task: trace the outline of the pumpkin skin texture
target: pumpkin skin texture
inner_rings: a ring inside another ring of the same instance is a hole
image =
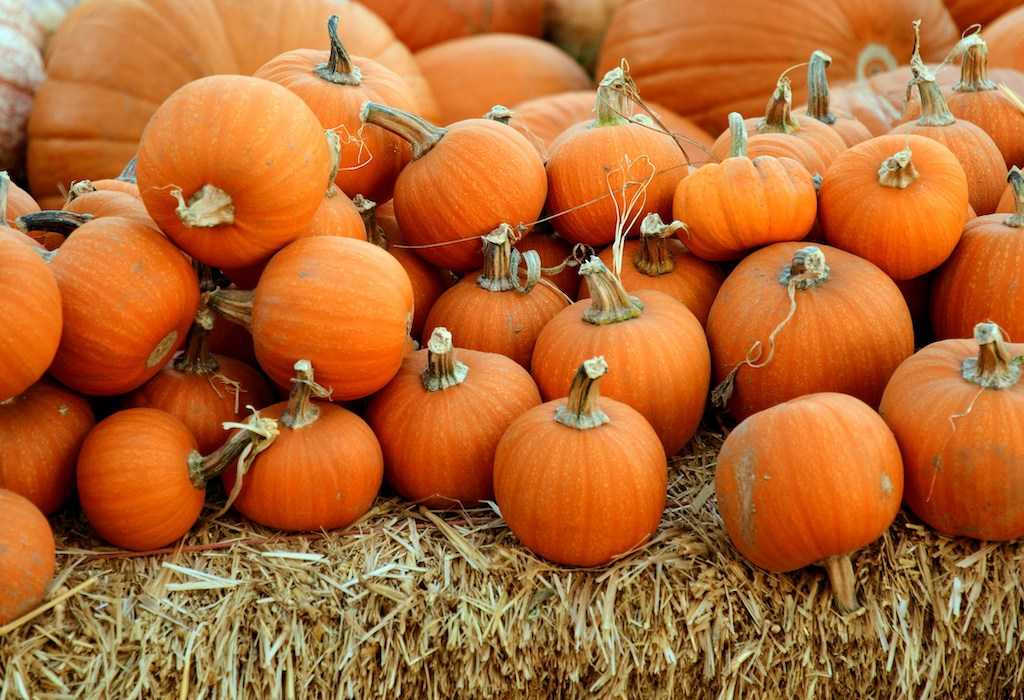
[[[895,373],[882,400],[880,412],[894,432],[902,450],[906,474],[905,503],[926,523],[943,534],[965,536],[983,540],[1014,540],[1024,535],[1024,390],[1024,384],[1018,380],[1005,388],[984,388],[962,376],[962,362],[980,355],[977,341],[961,339],[935,342],[908,359]],[[1003,347],[1012,357],[1024,354],[1023,344],[1008,344]]]
[[[15,227],[17,218],[25,214],[39,211],[40,207],[30,195],[9,179],[6,173],[1,173],[0,178],[0,186],[4,191],[0,196],[0,228],[5,224],[10,227]]]
[[[4,329],[0,336],[0,402],[19,395],[38,380],[48,368],[56,353],[61,337],[63,316],[61,294],[51,271],[36,252],[18,237],[0,237],[0,323]]]
[[[4,585],[0,591],[0,626],[8,623],[29,612],[43,601],[55,569],[55,544],[52,531],[46,518],[30,501],[15,493],[0,488],[0,511],[5,515],[0,521],[0,572]]]
[[[543,29],[545,4],[542,0],[447,0],[443,4],[425,0],[367,0],[362,3],[382,18],[391,27],[395,34],[410,50],[415,51],[460,37],[489,32],[504,32],[539,37]]]
[[[151,116],[174,91],[189,82],[214,74],[250,75],[270,59],[288,50],[303,48],[322,50],[329,47],[324,25],[330,14],[339,14],[342,39],[351,53],[377,61],[404,77],[416,92],[419,109],[429,116],[435,109],[426,84],[409,51],[397,41],[385,24],[359,3],[330,0],[265,0],[257,11],[234,0],[190,0],[186,3],[163,0],[111,0],[87,3],[76,9],[51,39],[47,60],[48,77],[36,94],[29,130],[29,178],[32,191],[39,197],[53,195],[74,180],[113,178],[136,152],[136,146]],[[132,55],[130,69],[122,57]]]
[[[1005,13],[1007,13],[1020,5],[1020,0],[946,0],[946,5],[958,26],[965,29],[975,24],[987,25]]]
[[[545,400],[552,400],[568,394],[574,371],[581,361],[601,351],[611,366],[629,367],[629,372],[610,373],[602,382],[602,391],[607,396],[626,403],[641,413],[655,430],[667,454],[674,456],[693,435],[703,416],[710,374],[710,361],[706,338],[700,323],[684,305],[661,292],[643,289],[628,296],[598,257],[593,257],[580,268],[595,298],[594,285],[600,289],[600,302],[591,299],[578,302],[560,312],[543,329],[537,340],[531,364],[531,371]],[[583,319],[595,315],[598,320],[625,316],[626,320],[592,323]],[[636,300],[644,306],[636,315]]]
[[[204,500],[204,490],[197,488],[189,478],[188,458],[196,449],[195,439],[180,420],[160,410],[148,408],[135,408],[116,413],[100,422],[86,438],[78,458],[77,479],[79,498],[83,511],[91,526],[104,540],[117,547],[137,551],[147,551],[165,546],[181,538],[198,519]]]
[[[428,82],[439,107],[441,124],[447,124],[483,116],[494,104],[510,105],[543,95],[590,88],[590,77],[571,57],[552,45],[535,38],[511,34],[484,34],[452,40],[416,53],[416,62]]]
[[[985,38],[989,48],[989,60],[991,65],[1009,67],[1024,71],[1024,38],[1021,34],[1021,29],[1024,25],[1024,7],[1019,7],[1003,14],[995,21],[985,27]]]
[[[823,180],[819,200],[820,219],[827,243],[868,259],[895,279],[904,280],[920,276],[939,266],[951,253],[959,240],[968,204],[968,181],[955,155],[943,145],[921,135],[893,135],[874,138],[851,148],[838,158]],[[886,176],[880,179],[879,171],[884,164],[888,168]],[[901,180],[912,180],[906,188],[899,188]]]
[[[623,3],[613,17],[598,60],[598,75],[627,58],[644,98],[654,100],[717,134],[724,127],[728,113],[757,114],[764,106],[764,89],[772,84],[782,69],[804,62],[814,49],[823,48],[833,56],[832,79],[836,84],[856,76],[859,63],[866,64],[867,75],[879,67],[896,68],[897,58],[909,55],[913,43],[906,28],[913,19],[922,18],[927,61],[940,62],[959,38],[959,32],[940,0],[885,0],[868,4],[856,0],[800,1],[774,5],[766,12],[766,6],[746,0],[724,3],[713,0],[632,0]],[[798,104],[804,101],[804,86],[800,84],[795,95]],[[651,46],[656,36],[657,50]]]
[[[829,561],[848,556],[879,538],[890,526],[899,510],[903,488],[903,467],[898,444],[883,420],[867,405],[850,396],[833,393],[817,393],[791,400],[756,414],[740,423],[727,437],[720,452],[715,475],[715,490],[726,531],[739,552],[756,566],[774,572],[789,572],[818,562],[826,565],[832,577]],[[844,610],[857,609],[853,578],[847,589],[833,580],[833,592]]]
[[[508,358],[498,354],[452,348],[452,335],[443,327],[432,333],[427,349],[408,354],[398,374],[370,403],[366,418],[383,447],[386,479],[403,498],[435,508],[470,506],[493,498],[492,472],[497,444],[512,422],[528,410],[541,403],[540,394],[528,372]],[[422,435],[424,440],[409,440],[408,435]]]
[[[143,225],[162,233],[145,208],[139,197],[125,192],[106,189],[81,194],[65,204],[64,210],[75,213],[91,215],[95,218],[101,218],[115,216]]]
[[[847,393],[871,405],[876,405],[893,370],[914,351],[914,336],[911,318],[900,290],[881,270],[864,260],[829,246],[817,246],[829,268],[829,277],[811,287],[795,290],[796,311],[776,337],[774,353],[766,365],[755,368],[742,365],[735,376],[734,392],[727,404],[730,412],[737,420],[808,393],[833,392]],[[786,318],[791,306],[786,283],[780,282],[780,272],[798,269],[799,256],[815,248],[802,249],[799,243],[778,243],[755,252],[742,261],[725,280],[710,311],[707,327],[716,381],[721,383],[747,356],[756,340],[761,342],[760,364],[770,355],[768,335]]]
[[[75,481],[74,470],[79,450],[86,435],[94,424],[93,412],[86,401],[65,389],[44,380],[37,383],[10,402],[0,404],[0,488],[15,492],[28,499],[46,515],[56,512],[68,501]]]
[[[303,233],[320,205],[331,169],[331,154],[324,132],[316,116],[296,94],[270,81],[240,76],[213,76],[185,85],[164,102],[149,122],[140,142],[137,172],[140,192],[147,210],[163,231],[190,255],[212,266],[238,267],[261,261]],[[259,130],[247,127],[255,117],[260,122]],[[201,141],[205,146],[197,152],[189,144]],[[181,133],[190,134],[190,140],[182,141]]]
[[[498,443],[494,464],[494,491],[502,516],[522,543],[537,554],[556,563],[577,566],[599,566],[643,543],[657,529],[664,508],[667,483],[667,462],[657,435],[640,413],[621,402],[598,396],[593,382],[607,366],[600,357],[590,359],[591,376],[576,382],[568,399],[554,400],[531,409],[514,421]],[[605,416],[607,422],[583,430],[556,421],[560,418],[572,420],[573,407],[586,407],[584,418],[596,422]]]

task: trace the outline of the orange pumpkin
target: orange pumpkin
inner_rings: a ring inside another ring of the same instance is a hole
[[[374,103],[369,103],[363,107],[362,120],[395,132],[412,144],[413,160],[401,173],[395,186],[394,206],[398,224],[407,243],[422,257],[436,266],[461,271],[479,269],[482,264],[479,239],[504,221],[529,225],[536,220],[543,206],[547,185],[543,164],[535,148],[520,134],[495,121],[484,119],[470,119],[452,124],[446,128],[438,127],[417,116]]]
[[[8,402],[0,402],[0,488],[15,492],[28,499],[45,514],[49,515],[59,510],[69,498],[74,484],[74,467],[82,442],[94,423],[93,411],[84,399],[44,379]]]
[[[993,65],[1011,67],[1020,70],[1024,70],[1024,38],[1021,31],[1024,26],[1024,7],[1020,7],[1008,11],[1003,14],[985,28],[986,40],[988,44],[990,61]],[[997,0],[998,3],[1005,0]]]
[[[499,354],[454,348],[451,333],[442,326],[432,332],[427,348],[407,355],[398,374],[368,405],[367,420],[382,443],[386,479],[403,498],[439,508],[470,506],[493,498],[492,472],[497,444],[512,422],[541,401],[537,386],[527,372],[510,359]],[[424,440],[409,440],[410,435],[423,436]]]
[[[137,159],[133,157],[116,178],[106,178],[94,181],[87,179],[79,180],[71,183],[65,201],[65,206],[71,202],[80,195],[96,191],[113,191],[125,193],[140,198],[137,182],[136,173]]]
[[[739,259],[749,249],[776,242],[800,240],[810,232],[814,223],[817,205],[814,181],[805,167],[792,158],[767,156],[748,157],[746,125],[738,113],[730,114],[730,127],[734,134],[730,140],[732,150],[724,162],[709,164],[690,174],[679,185],[675,192],[672,211],[673,217],[685,223],[685,244],[692,253],[703,259],[715,261]]]
[[[667,483],[667,466],[664,452],[656,434],[644,417],[628,405],[599,395],[598,384],[609,368],[602,356],[586,360],[576,372],[566,399],[553,400],[529,410],[512,423],[498,444],[494,460],[494,491],[503,519],[527,548],[556,563],[577,566],[602,565],[642,544],[656,531],[664,508]]]
[[[816,50],[812,53],[808,66],[808,89],[807,106],[797,112],[804,114],[832,128],[842,139],[847,147],[852,146],[871,138],[872,134],[865,125],[848,115],[834,113],[831,108],[826,70],[832,63],[832,58],[822,51]]]
[[[1005,13],[1009,12],[1021,4],[1019,0],[945,0],[945,4],[959,27],[966,29],[976,24],[984,25],[995,20]]]
[[[945,340],[928,346],[903,363],[893,376],[882,400],[881,413],[895,434],[902,450],[906,477],[905,501],[915,514],[942,534],[986,540],[1013,540],[1024,536],[1024,384],[1020,379],[1024,344],[1007,344],[997,324],[983,322],[975,327],[973,340]]]
[[[951,253],[959,240],[968,204],[969,182],[955,155],[942,144],[924,136],[892,134],[871,139],[851,148],[837,159],[823,180],[819,197],[820,219],[826,240],[833,245],[867,259],[896,279],[908,279],[920,276],[939,266]]]
[[[876,405],[892,372],[914,349],[913,325],[907,306],[898,288],[883,272],[865,260],[828,246],[801,247],[799,243],[778,243],[755,252],[742,261],[725,280],[710,311],[707,327],[716,379],[720,383],[713,398],[738,420],[807,393],[838,392],[854,396],[871,405]]]
[[[11,181],[6,171],[0,171],[0,229],[5,225],[12,227],[16,225],[16,221],[21,215],[39,211],[40,208],[30,195]]]
[[[442,3],[423,0],[364,0],[364,4],[388,23],[400,41],[414,51],[460,37],[487,32],[507,32],[540,37],[544,22],[545,2],[541,0],[446,0]]]
[[[114,216],[124,218],[159,231],[158,227],[148,213],[139,197],[126,192],[110,189],[96,190],[91,192],[87,192],[80,188],[78,193],[64,205],[64,211],[89,215],[93,218],[100,218]]]
[[[750,416],[728,434],[718,457],[714,480],[718,506],[729,538],[742,555],[755,565],[772,572],[787,572],[817,563],[827,570],[836,602],[845,613],[859,609],[851,555],[880,537],[890,526],[899,510],[903,488],[903,468],[899,446],[890,430],[874,410],[852,396],[834,393],[815,393],[786,402]]]
[[[589,289],[591,299],[578,302],[560,312],[544,327],[537,340],[531,364],[531,371],[546,401],[568,394],[575,369],[581,361],[600,351],[615,366],[628,367],[630,371],[612,375],[602,383],[607,395],[638,410],[657,432],[667,454],[675,455],[694,434],[703,415],[710,375],[710,361],[706,338],[700,323],[688,309],[676,300],[658,291],[642,290],[631,296],[596,255],[579,267]]]
[[[18,494],[0,488],[0,511],[5,515],[0,520],[0,577],[5,583],[0,589],[0,626],[10,622],[29,612],[43,601],[55,569],[55,544],[52,531],[47,520],[31,502]]]

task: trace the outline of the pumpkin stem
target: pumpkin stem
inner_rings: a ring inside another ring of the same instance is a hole
[[[260,416],[255,410],[253,415],[244,423],[223,423],[224,429],[238,428],[237,432],[233,433],[221,447],[204,457],[194,450],[189,456],[187,462],[191,481],[197,489],[203,489],[208,481],[220,474],[234,462],[244,462],[248,464],[261,452],[271,445],[279,433],[277,420]]]
[[[387,236],[382,227],[377,223],[376,212],[377,203],[367,198],[360,194],[358,194],[351,200],[362,218],[369,242],[382,248],[387,250],[389,246],[389,242]]]
[[[175,188],[170,191],[171,196],[175,198],[178,203],[176,210],[179,220],[186,226],[196,228],[210,228],[234,223],[234,206],[231,196],[221,189],[211,184],[205,184],[199,190],[192,194],[186,204],[181,188]]]
[[[301,359],[294,364],[295,375],[292,379],[293,384],[286,409],[280,418],[280,422],[287,427],[294,430],[303,428],[315,422],[319,418],[320,409],[311,399],[331,399],[331,390],[315,382],[313,368],[309,360]]]
[[[843,612],[850,613],[857,611],[861,606],[857,600],[856,589],[856,578],[849,555],[828,557],[820,563],[826,569],[834,597],[839,607]]]
[[[137,184],[137,177],[136,173],[137,167],[137,156],[133,156],[126,164],[115,180],[133,184]]]
[[[468,375],[468,366],[456,359],[451,332],[443,327],[438,327],[433,330],[427,346],[427,365],[421,374],[422,384],[427,391],[432,392],[443,390],[462,384]]]
[[[488,291],[499,292],[514,290],[524,294],[530,292],[540,279],[542,270],[539,254],[532,250],[522,253],[513,247],[515,236],[514,231],[510,225],[503,223],[483,237],[483,252],[484,264],[477,281],[480,287]],[[524,260],[526,264],[526,283],[519,281],[519,267]]]
[[[218,289],[209,294],[209,304],[211,309],[223,318],[246,328],[251,328],[252,320],[252,309],[254,293],[252,290]]]
[[[9,192],[10,182],[10,178],[6,170],[0,170],[0,226],[7,225],[7,213]]]
[[[824,253],[817,246],[808,246],[795,252],[790,264],[783,268],[778,277],[780,283],[787,286],[792,284],[799,290],[805,290],[824,283],[830,278],[830,268],[827,263]]]
[[[65,202],[65,206],[79,198],[80,196],[98,191],[90,179],[83,179],[72,183],[68,191]]]
[[[830,112],[830,106],[829,87],[826,72],[832,61],[831,56],[820,50],[815,50],[812,54],[808,64],[808,88],[807,115],[823,123],[830,125],[836,123],[836,116]]]
[[[767,104],[764,118],[758,122],[756,129],[758,133],[781,133],[790,134],[801,129],[791,112],[792,106],[792,99],[791,80],[784,74],[778,81],[775,89]]]
[[[596,428],[610,421],[609,417],[599,408],[599,381],[607,372],[608,366],[603,356],[596,356],[584,361],[574,376],[565,405],[558,406],[555,412],[555,421],[568,427],[579,430],[586,430]]]
[[[328,18],[327,26],[330,44],[330,55],[327,62],[317,65],[313,70],[314,74],[321,79],[335,84],[351,86],[357,86],[361,84],[361,70],[353,64],[350,55],[343,45],[338,34],[339,16],[333,15]]]
[[[635,85],[627,70],[622,65],[607,72],[598,85],[596,97],[594,127],[602,127],[629,124],[630,105],[629,96],[631,88],[635,89]]]
[[[410,143],[414,160],[422,157],[434,147],[448,132],[447,128],[439,127],[416,115],[377,103],[367,101],[362,107],[360,115],[363,122],[373,124],[392,132]]]
[[[505,125],[510,125],[510,122],[514,115],[514,112],[510,109],[502,105],[494,105],[484,116],[484,118],[501,123]]]
[[[882,162],[878,171],[878,181],[881,186],[893,188],[905,189],[918,179],[919,174],[912,161],[912,151],[909,146]]]
[[[953,90],[957,92],[971,92],[990,91],[998,89],[995,82],[989,79],[987,71],[988,51],[986,43],[979,33],[973,33],[961,39],[952,53],[962,55],[960,80],[954,85]]]
[[[1024,228],[1024,175],[1015,164],[1009,171],[1007,179],[1014,193],[1015,205],[1015,213],[1004,220],[1004,224],[1009,227],[1016,228]]]
[[[30,231],[44,231],[68,235],[72,233],[78,228],[94,218],[92,214],[71,212],[63,210],[44,210],[23,215],[17,218],[15,222],[18,229],[26,234]]]
[[[579,274],[585,277],[591,299],[590,305],[583,314],[583,320],[594,325],[604,325],[629,320],[640,316],[644,307],[639,299],[628,294],[621,283],[597,256],[591,256],[588,260],[580,265]]]
[[[209,351],[208,337],[214,326],[215,317],[208,303],[201,303],[186,339],[184,351],[172,362],[174,369],[180,372],[197,375],[211,375],[217,372],[219,368],[218,362]]]
[[[1007,389],[1017,385],[1021,377],[1021,363],[1013,358],[1006,344],[1001,328],[993,322],[984,322],[976,325],[974,329],[974,337],[979,346],[978,356],[965,358],[961,366],[961,374],[964,379],[985,388],[998,389]]]
[[[659,276],[671,272],[674,268],[674,258],[667,244],[667,239],[675,235],[678,230],[685,230],[686,226],[683,222],[675,220],[668,224],[664,223],[659,214],[655,212],[647,215],[642,222],[640,229],[641,236],[639,249],[634,258],[634,264],[637,269],[648,276]]]
[[[327,184],[326,197],[333,197],[339,191],[335,183],[336,178],[340,167],[341,149],[342,148],[341,139],[337,132],[331,129],[326,129],[325,134],[331,158],[331,165]]]
[[[747,157],[748,135],[745,123],[742,115],[736,112],[731,112],[728,117],[731,143],[729,157]]]
[[[916,124],[923,126],[944,126],[952,124],[956,121],[948,106],[934,75],[922,59],[920,52],[920,19],[913,21],[915,35],[913,52],[910,64],[913,77],[908,84],[906,98],[909,99],[912,88],[917,85],[920,97],[922,113]]]

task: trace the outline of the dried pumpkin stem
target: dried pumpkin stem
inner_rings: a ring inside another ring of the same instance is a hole
[[[294,365],[295,375],[291,380],[293,384],[287,406],[280,419],[280,423],[293,430],[304,428],[316,422],[320,414],[320,409],[313,399],[319,399],[330,400],[332,391],[315,382],[314,371],[311,363],[305,359],[300,359]]]
[[[204,184],[200,189],[192,194],[186,202],[181,188],[175,188],[170,191],[171,196],[178,202],[176,213],[179,219],[184,225],[194,228],[211,228],[222,225],[234,224],[234,205],[231,196],[223,190],[211,184]]]
[[[671,272],[675,267],[674,258],[667,244],[667,239],[675,235],[677,231],[686,228],[682,221],[675,220],[668,224],[664,223],[659,214],[655,212],[647,215],[641,223],[640,231],[641,235],[640,246],[634,258],[634,264],[637,269],[648,276],[659,276]]]
[[[327,26],[330,44],[330,54],[327,62],[317,65],[313,70],[314,74],[326,81],[340,85],[357,86],[361,84],[361,70],[353,64],[350,55],[342,43],[338,34],[339,16],[333,15],[328,18]]]
[[[812,53],[808,66],[808,88],[807,115],[829,125],[836,123],[836,116],[830,112],[830,106],[829,87],[826,72],[832,61],[831,56],[820,50],[816,50]]]
[[[912,151],[909,146],[882,162],[878,171],[878,181],[881,186],[893,188],[905,189],[918,179],[919,174],[912,160]]]
[[[225,430],[231,427],[239,428],[238,432],[233,433],[222,446],[205,457],[194,451],[189,455],[187,462],[191,481],[197,489],[203,489],[209,480],[219,475],[232,464],[241,459],[251,458],[271,445],[278,435],[278,423],[273,419],[261,417],[257,412],[243,424],[224,423]]]
[[[92,181],[88,179],[72,182],[65,201],[65,206],[82,196],[97,191]]]
[[[628,294],[619,279],[613,275],[600,258],[592,255],[589,260],[580,265],[579,274],[585,277],[592,302],[583,314],[583,320],[594,325],[602,325],[625,321],[638,317],[642,314],[643,304],[639,299]]]
[[[133,156],[126,164],[115,180],[133,184],[137,184],[137,156]]]
[[[583,362],[573,379],[565,405],[560,405],[555,412],[555,421],[568,427],[579,430],[586,430],[596,428],[610,421],[609,417],[599,408],[599,381],[607,372],[608,366],[603,356],[596,356]]]
[[[6,225],[7,221],[7,213],[10,182],[10,178],[6,170],[0,171],[0,226]]]
[[[913,55],[910,62],[912,78],[908,86],[907,99],[913,86],[917,86],[919,92],[921,104],[921,115],[916,124],[923,126],[945,126],[955,123],[955,118],[951,112],[933,73],[924,62],[920,53],[920,26],[921,20],[915,20],[913,24],[915,35]]]
[[[368,241],[373,244],[386,250],[389,248],[389,243],[386,233],[377,221],[376,213],[377,203],[371,200],[358,193],[352,200],[363,221],[367,236]]]
[[[483,237],[483,251],[484,265],[476,281],[481,288],[494,292],[502,292],[514,290],[521,293],[528,293],[540,280],[542,269],[539,256],[534,250],[522,253],[513,247],[515,233],[510,225],[503,223]],[[519,280],[519,269],[524,260],[527,268],[527,278],[525,284]]]
[[[765,117],[758,122],[756,129],[758,133],[781,133],[790,134],[801,129],[791,112],[792,106],[792,97],[791,82],[788,77],[784,76],[778,80],[777,85],[766,107]]]
[[[23,215],[17,218],[15,223],[18,229],[24,233],[31,231],[44,231],[68,235],[72,233],[78,228],[94,218],[92,214],[71,212],[63,210],[44,210]]]
[[[250,290],[218,289],[208,295],[210,308],[223,318],[246,328],[250,328],[252,321],[252,311],[254,292]]]
[[[360,116],[363,122],[373,124],[392,132],[411,144],[413,160],[422,157],[434,147],[448,132],[447,128],[439,127],[416,115],[377,103],[367,102],[362,107]]]
[[[850,613],[857,611],[861,606],[857,600],[856,589],[856,576],[853,570],[852,563],[849,555],[828,557],[820,563],[826,570],[836,603],[843,612]]]
[[[961,374],[964,379],[985,388],[996,389],[1007,389],[1017,385],[1021,377],[1021,364],[1012,357],[1001,330],[997,324],[990,322],[976,324],[974,331],[974,337],[979,346],[978,356],[966,358],[961,364]]]
[[[511,121],[515,113],[509,108],[502,105],[494,105],[484,116],[484,118],[501,123],[509,126]]]
[[[422,384],[426,390],[432,392],[444,390],[462,384],[468,375],[468,366],[456,359],[451,332],[443,327],[437,327],[432,333],[427,346],[427,365],[421,375]]]
[[[1024,228],[1024,175],[1015,164],[1009,171],[1007,179],[1014,193],[1015,207],[1015,213],[1005,219],[1004,224],[1009,227],[1016,228]]]
[[[728,115],[728,120],[730,135],[730,148],[729,157],[747,157],[748,135],[745,123],[742,115],[736,112],[733,112]]]
[[[630,123],[629,117],[631,106],[628,95],[631,87],[636,88],[627,71],[621,66],[608,71],[598,85],[595,106],[595,119],[593,123],[594,127],[616,126]]]
[[[219,370],[219,364],[209,350],[208,338],[215,321],[213,312],[209,307],[208,303],[201,303],[186,339],[184,351],[173,361],[173,368],[180,372],[198,375],[213,375]]]
[[[996,83],[988,78],[987,67],[987,57],[988,49],[986,43],[979,33],[975,33],[961,39],[954,51],[956,53],[962,53],[962,58],[960,80],[954,85],[953,90],[957,92],[970,92],[991,91],[997,89]]]

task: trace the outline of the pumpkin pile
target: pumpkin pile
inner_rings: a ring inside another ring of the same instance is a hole
[[[147,553],[180,541],[203,515],[208,484],[220,481],[214,519],[232,509],[256,524],[285,531],[345,529],[369,511],[383,488],[428,508],[455,509],[492,501],[524,547],[559,565],[600,566],[643,546],[663,521],[669,458],[684,450],[710,410],[733,426],[717,458],[714,489],[725,530],[741,556],[772,573],[818,564],[826,568],[840,610],[859,608],[852,555],[884,534],[903,504],[940,533],[997,541],[1024,537],[1024,344],[1024,208],[1024,103],[1009,84],[1024,85],[1012,61],[990,71],[987,44],[974,29],[957,41],[953,18],[938,0],[878,3],[892,42],[880,44],[867,17],[843,16],[850,32],[820,28],[791,43],[775,40],[802,19],[804,0],[789,1],[767,16],[739,2],[625,2],[612,14],[602,4],[597,82],[565,53],[540,39],[544,2],[460,2],[457,14],[383,0],[361,4],[295,0],[285,27],[269,27],[226,0],[169,3],[89,0],[73,11],[52,39],[28,129],[28,194],[3,173],[0,177],[0,505],[0,579],[0,624],[27,612],[43,598],[54,569],[54,539],[45,518],[76,500],[94,532],[115,547]],[[879,60],[904,98],[898,110],[866,77],[830,92],[829,81],[858,76]],[[653,24],[669,26],[679,50],[655,50],[639,39]],[[767,38],[735,46],[714,33],[742,22]],[[108,77],[113,53],[132,55],[134,69]],[[571,3],[559,2],[555,17],[573,19]],[[696,35],[714,50],[685,51]],[[956,18],[975,16],[958,2]]]

